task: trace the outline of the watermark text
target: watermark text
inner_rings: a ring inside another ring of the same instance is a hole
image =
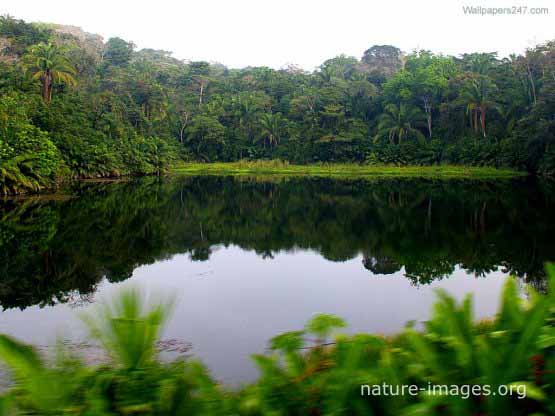
[[[521,6],[499,7],[470,6],[462,6],[463,13],[466,15],[477,16],[513,16],[536,15],[549,15],[549,7],[535,7]]]
[[[500,385],[496,387],[489,385],[441,385],[429,383],[427,386],[411,385],[392,385],[384,383],[372,385],[365,384],[361,385],[360,394],[364,396],[417,396],[421,394],[458,396],[464,399],[479,396],[515,396],[519,399],[524,399],[526,396],[526,385],[520,384]]]

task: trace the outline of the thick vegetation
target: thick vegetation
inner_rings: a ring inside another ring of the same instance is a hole
[[[172,58],[169,52],[154,50],[135,50],[134,44],[115,37],[106,41],[72,27],[27,23],[8,17],[0,17],[0,194],[33,191],[47,187],[64,177],[101,177],[131,174],[158,174],[176,159],[208,162],[247,159],[280,159],[299,164],[319,162],[352,162],[376,165],[422,165],[445,164],[504,167],[551,175],[555,170],[555,151],[551,142],[555,136],[555,42],[530,48],[522,55],[499,59],[495,54],[476,53],[455,57],[436,55],[426,51],[415,51],[406,56],[392,46],[373,46],[365,52],[361,60],[343,55],[327,60],[316,70],[309,73],[293,66],[278,70],[265,67],[234,69],[205,62],[185,62]]]
[[[270,339],[270,355],[257,355],[253,357],[260,371],[259,381],[233,392],[213,381],[203,365],[190,359],[171,362],[160,361],[156,353],[156,342],[168,317],[171,303],[160,301],[149,306],[136,291],[123,292],[112,305],[105,305],[93,314],[84,316],[92,337],[106,349],[110,362],[100,366],[86,366],[79,359],[61,351],[55,362],[46,362],[33,348],[0,334],[0,355],[12,371],[14,386],[0,397],[0,414],[51,415],[318,415],[502,415],[555,414],[555,294],[541,295],[531,292],[526,302],[520,295],[515,281],[510,279],[506,283],[497,317],[475,324],[472,312],[472,299],[468,296],[460,305],[445,292],[440,292],[431,318],[421,331],[410,326],[397,336],[389,337],[367,334],[333,335],[346,324],[340,319],[329,315],[315,315],[303,330],[286,333]],[[415,394],[386,394],[371,387],[385,385],[399,392],[402,386],[418,386]],[[555,270],[551,268],[551,288],[555,283]],[[430,385],[441,386],[439,390],[431,390]]]

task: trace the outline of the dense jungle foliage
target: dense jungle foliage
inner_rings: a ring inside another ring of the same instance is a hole
[[[8,16],[0,17],[0,194],[42,190],[62,178],[157,174],[166,169],[176,159],[204,161],[233,161],[241,159],[282,159],[293,163],[338,162],[403,165],[454,164],[516,168],[549,175],[555,171],[555,150],[551,143],[555,136],[555,42],[533,47],[522,55],[500,58],[494,53],[472,53],[456,57],[437,55],[424,50],[404,55],[399,49],[386,45],[370,47],[360,59],[343,55],[327,60],[312,73],[293,66],[277,70],[265,67],[231,69],[217,63],[180,61],[168,52],[148,49],[136,50],[134,44],[119,38],[103,39],[74,27],[51,24],[32,24]]]
[[[158,357],[156,343],[170,312],[172,301],[147,299],[134,290],[124,291],[113,303],[100,306],[98,310],[83,316],[91,337],[104,347],[109,357],[107,363],[97,366],[86,366],[79,358],[60,349],[55,360],[47,360],[32,348],[4,335],[0,335],[0,357],[12,369],[13,386],[0,395],[0,414],[5,415],[293,415],[551,415],[555,414],[555,291],[543,296],[530,291],[528,299],[523,299],[515,280],[509,279],[504,288],[498,314],[490,320],[474,323],[471,296],[459,304],[448,294],[440,291],[431,317],[421,329],[409,326],[397,336],[387,337],[362,333],[341,335],[336,332],[346,326],[344,321],[332,315],[315,315],[303,330],[285,333],[270,339],[268,354],[252,356],[260,371],[259,380],[234,391],[217,383],[202,364],[189,358],[166,362]],[[402,385],[418,387],[416,394],[398,394]],[[378,393],[372,386],[390,385],[394,394]],[[555,268],[550,266],[550,286],[555,285]],[[431,385],[446,387],[429,391]]]
[[[0,202],[0,308],[19,308],[63,302],[80,303],[93,296],[100,281],[119,282],[130,278],[137,267],[186,253],[195,261],[207,261],[220,246],[238,246],[269,259],[281,252],[298,249],[315,251],[330,261],[342,262],[361,256],[360,268],[368,269],[368,279],[408,278],[414,285],[423,285],[449,277],[459,268],[479,278],[497,270],[513,274],[544,292],[546,284],[543,263],[555,260],[555,245],[552,237],[555,233],[555,189],[552,181],[536,181],[529,178],[493,181],[392,179],[375,181],[292,178],[273,181],[225,177],[179,177],[162,179],[149,177],[121,183],[78,183],[66,197],[38,197]]]

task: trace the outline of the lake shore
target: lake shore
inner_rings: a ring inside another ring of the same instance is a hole
[[[180,174],[193,175],[255,176],[262,175],[289,176],[306,176],[344,178],[370,178],[393,177],[428,178],[459,178],[492,179],[510,178],[528,176],[526,172],[517,171],[509,169],[499,169],[488,167],[475,167],[450,165],[428,166],[377,166],[353,164],[325,164],[295,165],[277,161],[255,162],[239,161],[241,162],[217,163],[188,163],[174,167],[171,172]]]

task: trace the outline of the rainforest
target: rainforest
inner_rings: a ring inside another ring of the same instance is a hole
[[[174,59],[169,51],[136,48],[132,41],[115,37],[106,40],[72,26],[25,22],[6,15],[0,18],[0,193],[11,194],[41,191],[69,179],[161,174],[179,163],[278,159],[294,164],[344,163],[379,166],[455,165],[514,169],[538,175],[552,175],[555,168],[555,151],[551,144],[555,135],[555,43],[538,44],[523,53],[501,58],[495,53],[467,53],[457,57],[416,50],[406,53],[391,45],[371,45],[360,58],[343,55],[330,58],[311,72],[292,65],[277,70],[266,67],[227,68],[224,64]]]
[[[531,21],[522,16],[464,16],[464,45],[458,20],[438,14],[449,1],[406,24],[410,3],[377,2],[365,8],[347,2],[305,10],[306,4],[248,5],[248,1],[215,2],[103,2],[38,2],[25,8],[22,1],[4,0],[26,20],[0,13],[0,416],[37,415],[126,416],[145,415],[336,416],[367,415],[555,415],[555,38],[517,46],[513,31],[540,32],[550,14]],[[321,47],[316,66],[275,65],[281,44],[297,58]],[[410,395],[366,394],[383,385],[394,391],[418,391]],[[252,65],[261,51],[259,41],[270,52],[268,66]],[[493,30],[504,19],[523,19],[503,33]],[[458,44],[464,51],[441,53],[442,40]],[[209,60],[212,53],[243,63],[236,66]],[[410,49],[406,45],[425,39],[432,44]],[[54,8],[56,22],[34,22],[39,15],[50,21]],[[357,36],[345,24],[359,21]],[[397,10],[379,15],[385,3]],[[331,10],[336,27],[323,18]],[[451,386],[437,394],[430,386]],[[70,15],[85,27],[71,26]]]

